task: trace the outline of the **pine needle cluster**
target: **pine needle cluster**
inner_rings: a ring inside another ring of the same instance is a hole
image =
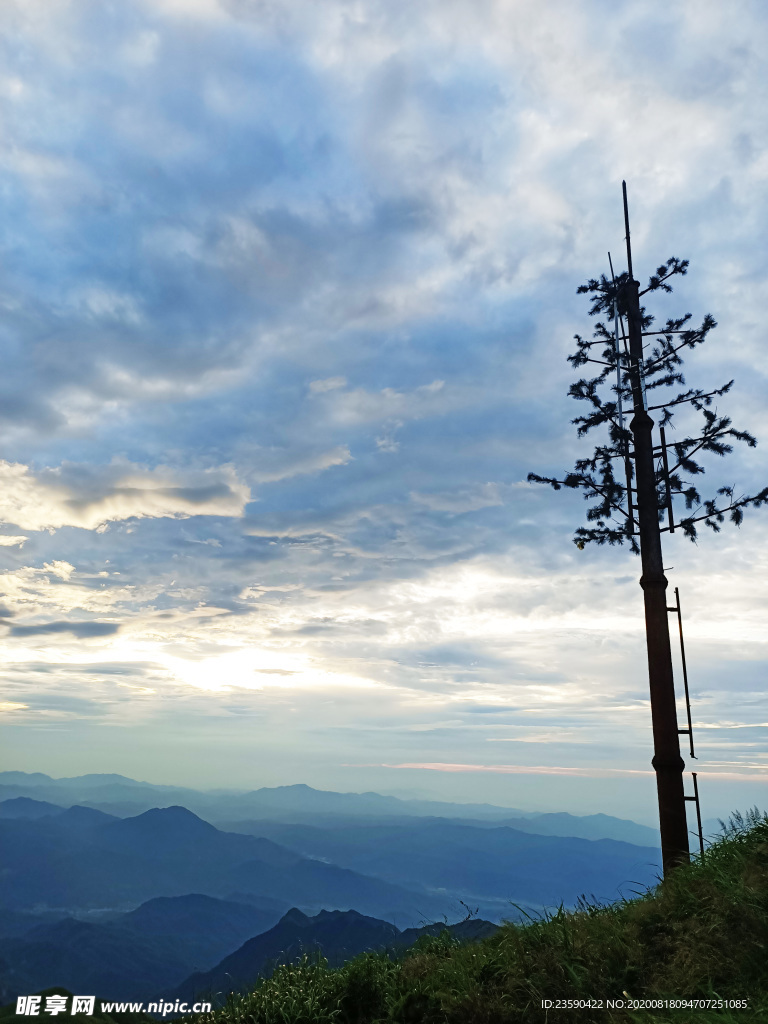
[[[690,325],[691,313],[667,321],[661,329],[653,330],[654,318],[642,305],[640,309],[643,334],[651,340],[640,366],[634,365],[627,347],[627,273],[612,278],[591,279],[576,292],[591,297],[590,315],[610,317],[596,322],[591,341],[575,334],[576,351],[567,358],[574,368],[595,364],[603,367],[595,377],[579,379],[570,386],[569,396],[588,405],[590,411],[572,420],[581,438],[597,427],[607,427],[609,443],[597,446],[591,457],[577,460],[573,470],[560,479],[529,472],[527,481],[583,490],[586,501],[594,502],[587,510],[588,527],[578,527],[573,540],[581,550],[588,543],[616,545],[628,542],[635,553],[640,553],[628,489],[633,486],[632,437],[621,412],[630,415],[639,389],[649,414],[656,412],[659,427],[671,427],[678,407],[686,404],[701,413],[701,426],[697,433],[669,443],[670,460],[666,472],[660,458],[655,468],[659,522],[675,496],[684,499],[686,512],[676,525],[694,543],[701,523],[718,533],[726,516],[739,527],[746,508],[768,504],[768,487],[752,495],[738,494],[734,486],[721,486],[712,497],[702,498],[695,480],[706,471],[698,459],[707,453],[722,457],[733,451],[732,440],[754,447],[757,442],[752,433],[734,428],[731,418],[711,408],[713,400],[730,392],[733,380],[711,390],[688,387],[682,369],[682,353],[702,345],[717,324],[708,313],[697,328]],[[672,292],[671,278],[687,273],[688,261],[672,257],[657,268],[640,296],[657,291]],[[616,345],[616,327],[621,329]]]

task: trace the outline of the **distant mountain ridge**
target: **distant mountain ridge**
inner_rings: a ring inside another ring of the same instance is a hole
[[[24,796],[20,796],[0,801],[0,818],[38,818],[62,813],[63,809],[60,805]]]
[[[491,923],[464,922],[453,929],[492,928],[499,922],[561,904],[571,907],[582,894],[612,901],[623,892],[622,886],[652,885],[661,870],[654,831],[604,814],[579,818],[565,813],[517,816],[509,808],[404,800],[377,794],[332,793],[301,785],[234,793],[207,793],[149,785],[114,775],[55,780],[43,774],[0,773],[0,1001],[58,984],[119,999],[148,999],[190,983],[220,985],[236,971],[246,987],[276,958],[293,956],[303,949],[321,949],[327,957],[345,959],[364,949],[415,941],[425,922],[457,921],[468,907]],[[226,819],[231,812],[252,812],[250,817]]]
[[[395,914],[413,924],[425,913],[434,918],[457,915],[458,903],[449,896],[413,892],[404,887],[320,861],[307,859],[268,839],[220,831],[185,808],[154,809],[132,818],[118,819],[89,808],[73,807],[56,816],[0,820],[0,907],[21,910],[41,905],[73,911],[99,908],[130,909],[155,896],[180,896],[194,892],[225,899],[234,892],[278,899],[311,910],[327,906],[343,909],[358,908],[379,917]]]
[[[658,846],[658,832],[634,822],[601,814],[576,816],[563,812],[549,813],[524,812],[488,804],[459,804],[437,801],[409,800],[373,793],[338,793],[314,789],[304,784],[267,788],[241,793],[221,790],[204,793],[191,789],[143,783],[117,775],[90,775],[79,778],[54,779],[41,773],[0,772],[0,817],[5,816],[4,808],[10,799],[30,797],[56,805],[81,804],[123,817],[134,816],[152,808],[180,805],[218,826],[261,820],[291,823],[322,823],[329,818],[354,820],[361,817],[377,818],[432,817],[472,820],[480,826],[484,821],[508,825],[523,831],[587,838],[610,838],[647,846]]]
[[[458,893],[465,899],[494,899],[506,892],[510,898],[537,905],[572,904],[585,892],[609,900],[619,898],[621,881],[652,883],[659,864],[657,850],[614,840],[543,835],[486,822],[480,827],[450,819],[403,819],[395,825],[361,824],[354,827],[283,826],[278,823],[252,823],[252,833],[267,837],[303,856],[314,857],[413,888],[441,889]]]
[[[305,953],[320,952],[328,961],[330,966],[337,966],[366,950],[388,949],[394,951],[410,946],[422,935],[439,933],[447,926],[439,924],[401,931],[388,922],[364,916],[354,911],[321,911],[311,918],[293,907],[272,929],[249,940],[210,971],[193,974],[171,993],[171,998],[190,1001],[197,997],[210,997],[215,1002],[223,1002],[229,992],[243,992],[252,988],[260,977],[267,976],[277,964],[291,962]],[[486,937],[498,930],[498,926],[486,921],[470,920],[446,928],[450,933],[463,940]]]
[[[70,989],[103,994],[114,999],[151,999],[185,979],[192,971],[209,968],[251,936],[272,927],[285,911],[285,905],[265,910],[195,894],[180,897],[152,899],[128,914],[119,914],[99,923],[65,918],[56,922],[41,920],[38,914],[16,914],[16,934],[0,939],[0,1002],[12,1001],[17,995],[45,988],[56,978]],[[24,916],[27,926],[20,930]]]
[[[224,832],[183,807],[155,808],[130,818],[118,818],[92,808],[74,806],[57,814],[38,818],[0,818],[0,905],[18,911],[38,905],[77,915],[101,908],[126,911],[156,896],[181,896],[194,891],[225,900],[236,894],[239,902],[270,895],[311,913],[320,909],[351,909],[407,927],[421,920],[459,917],[460,900],[471,901],[482,915],[494,921],[518,917],[517,903],[533,911],[562,902],[569,906],[586,893],[608,901],[619,897],[622,884],[653,884],[659,870],[658,850],[617,841],[541,835],[485,822],[480,827],[450,819],[401,818],[393,827],[368,818],[350,828],[336,821],[332,828],[255,822],[252,829],[269,835]]]
[[[312,813],[325,814],[417,815],[461,809],[464,816],[470,812],[480,817],[512,814],[525,817],[527,812],[485,804],[454,804],[435,801],[405,800],[372,792],[360,793],[343,793],[314,789],[305,784],[268,787],[246,792],[219,790],[204,792],[186,788],[140,782],[117,775],[88,775],[80,777],[55,779],[42,773],[0,772],[0,800],[28,795],[34,789],[36,798],[57,803],[61,799],[92,806],[97,803],[111,813],[121,807],[129,814],[141,813],[137,805],[144,804],[142,810],[160,806],[183,805],[204,817],[211,815],[214,820],[233,813],[266,816]],[[113,811],[102,805],[113,804]]]

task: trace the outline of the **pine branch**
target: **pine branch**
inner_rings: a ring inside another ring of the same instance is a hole
[[[692,314],[668,320],[662,330],[650,332],[654,317],[640,307],[642,334],[659,336],[648,359],[638,367],[628,354],[626,329],[628,276],[625,272],[611,281],[604,275],[577,288],[577,292],[591,296],[590,315],[607,314],[612,320],[617,314],[623,348],[617,351],[616,336],[603,321],[596,322],[590,342],[575,334],[576,351],[567,358],[574,368],[590,363],[604,367],[598,376],[591,379],[581,378],[569,387],[569,397],[589,403],[592,412],[571,420],[580,438],[599,426],[607,425],[612,446],[596,446],[591,457],[577,460],[573,471],[562,479],[529,473],[528,481],[546,483],[558,491],[563,487],[582,490],[585,500],[598,502],[587,509],[588,526],[576,529],[574,541],[581,550],[589,543],[615,545],[629,541],[633,552],[640,553],[633,520],[624,504],[628,498],[628,488],[617,482],[613,474],[613,459],[629,459],[627,470],[631,477],[633,469],[631,452],[632,434],[617,422],[619,400],[628,400],[633,408],[638,370],[645,390],[685,387],[681,351],[702,344],[717,322],[707,313],[698,329],[686,329]],[[673,494],[683,497],[689,514],[678,525],[692,540],[696,539],[696,524],[703,522],[717,533],[726,517],[739,526],[746,508],[768,504],[768,487],[751,497],[735,498],[733,488],[721,488],[716,494],[727,498],[725,505],[712,498],[703,502],[696,486],[681,479],[679,470],[691,476],[703,475],[705,469],[693,458],[699,451],[723,457],[734,449],[725,439],[739,440],[754,448],[756,440],[749,432],[735,429],[730,418],[711,410],[712,399],[729,393],[734,381],[707,392],[695,387],[680,391],[668,401],[649,407],[648,411],[663,410],[660,426],[668,425],[674,415],[671,410],[681,404],[689,404],[705,418],[701,436],[671,443],[677,461],[666,474],[660,466],[655,469],[656,503],[660,521]],[[673,257],[659,267],[640,296],[655,291],[671,291],[670,278],[687,273],[688,261]],[[603,401],[600,391],[615,372],[620,378],[609,385],[617,401]],[[591,354],[597,345],[601,358]],[[625,521],[615,523],[619,514]]]
[[[714,501],[707,501],[705,505],[706,511],[702,515],[683,519],[675,526],[682,529],[686,536],[695,543],[697,534],[694,524],[698,522],[703,522],[715,532],[720,532],[720,524],[724,522],[724,513],[731,512],[730,520],[740,527],[743,520],[743,509],[750,506],[759,507],[768,503],[768,486],[756,495],[734,501],[722,508],[717,508]],[[730,487],[719,488],[717,493],[732,497],[734,489]],[[659,532],[668,532],[670,527],[663,527]]]

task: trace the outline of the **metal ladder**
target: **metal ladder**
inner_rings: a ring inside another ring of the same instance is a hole
[[[678,734],[689,736],[690,757],[697,760],[694,749],[690,700],[685,653],[679,589],[675,587],[676,606],[667,606],[667,612],[677,612],[684,688],[688,728],[678,729]],[[694,795],[690,796],[684,796],[685,801],[695,802],[696,811],[699,843],[701,858],[704,859],[704,843],[697,778],[697,772],[692,772]]]

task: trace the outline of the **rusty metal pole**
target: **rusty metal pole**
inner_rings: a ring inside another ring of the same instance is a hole
[[[654,751],[652,764],[656,773],[663,868],[665,876],[677,865],[689,861],[688,833],[683,779],[684,763],[680,751],[666,595],[667,580],[664,576],[654,466],[652,430],[654,424],[646,409],[642,376],[643,346],[638,282],[633,279],[626,188],[623,182],[624,207],[628,264],[628,280],[624,295],[627,313],[634,415],[630,425],[634,441],[637,492],[636,501],[640,539],[642,574],[640,581],[644,597]]]

